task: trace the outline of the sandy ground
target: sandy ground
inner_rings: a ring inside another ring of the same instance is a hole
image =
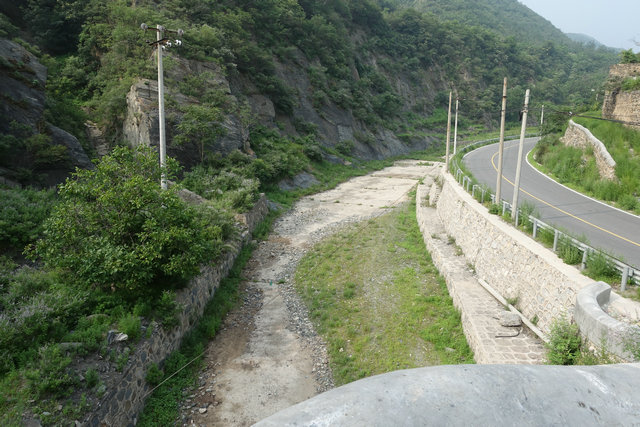
[[[200,376],[200,384],[182,404],[182,425],[221,426],[245,426],[250,425],[276,412],[333,387],[333,382],[328,365],[326,349],[307,317],[307,311],[293,289],[292,280],[296,265],[306,250],[341,226],[381,214],[389,207],[407,200],[407,193],[418,181],[435,169],[428,162],[402,161],[391,167],[364,177],[355,178],[332,190],[304,198],[277,221],[268,240],[259,244],[243,273],[247,280],[242,283],[243,304],[226,318],[223,329],[208,346],[205,367]]]

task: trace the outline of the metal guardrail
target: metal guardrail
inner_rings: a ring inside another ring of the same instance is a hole
[[[625,291],[628,283],[631,282],[636,285],[640,285],[640,270],[637,269],[610,255],[603,251],[595,248],[582,242],[535,217],[532,215],[528,215],[528,219],[532,224],[532,237],[536,239],[540,230],[546,230],[553,233],[554,239],[552,248],[554,252],[558,252],[558,244],[560,241],[569,243],[583,254],[580,267],[583,271],[586,268],[590,258],[597,254],[605,258],[612,267],[619,272],[621,279],[621,290]],[[472,177],[466,175],[459,165],[455,157],[452,161],[451,173],[462,187],[475,198],[479,198],[483,204],[488,193],[492,203],[501,205],[502,215],[505,215],[507,211],[513,214],[512,205],[505,200],[495,201],[495,195],[488,188],[474,183]],[[520,216],[523,215],[521,209],[517,209],[515,213],[515,226],[520,224]],[[492,142],[492,140],[486,140],[465,146],[465,151],[471,151],[466,149],[482,143]]]

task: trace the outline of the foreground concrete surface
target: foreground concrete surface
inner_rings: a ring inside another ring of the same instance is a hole
[[[469,365],[429,367],[393,372],[360,380],[329,391],[277,413],[259,422],[256,426],[442,426],[480,425],[484,426],[507,425],[530,426],[591,426],[595,425],[640,426],[640,363],[602,366]]]

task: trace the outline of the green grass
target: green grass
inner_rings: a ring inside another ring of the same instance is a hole
[[[415,205],[406,204],[382,216],[344,230],[320,243],[302,259],[296,274],[296,287],[309,308],[311,319],[328,344],[330,363],[336,384],[344,384],[364,377],[400,369],[443,364],[473,363],[473,356],[463,334],[459,314],[452,305],[444,280],[438,273],[426,251],[415,217]]]

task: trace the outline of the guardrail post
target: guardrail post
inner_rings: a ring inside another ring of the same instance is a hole
[[[581,263],[581,268],[583,271],[586,267],[586,264],[588,256],[588,250],[585,246]]]
[[[507,203],[506,201],[502,201],[502,215],[504,216],[506,212],[507,207]]]
[[[533,228],[532,235],[535,240],[537,236],[537,230],[538,226],[537,219],[535,218],[533,218]]]
[[[621,286],[621,291],[625,291],[629,275],[629,267],[627,266],[626,265],[623,269],[622,273]]]
[[[469,192],[469,186],[471,182],[471,179],[469,178],[467,178],[466,189],[467,192]]]
[[[558,230],[554,230],[554,237],[553,248],[553,252],[555,252],[557,251],[557,247],[559,235],[559,231]]]
[[[484,204],[486,190],[483,188],[482,190],[481,203]]]

